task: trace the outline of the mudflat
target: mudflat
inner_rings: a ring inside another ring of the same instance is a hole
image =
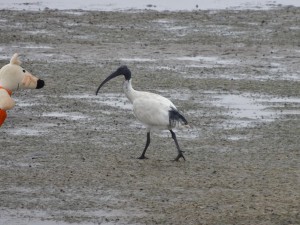
[[[230,10],[179,12],[133,11],[116,12],[43,10],[39,11],[0,11],[0,66],[6,65],[14,52],[20,53],[24,68],[45,80],[46,86],[39,90],[16,91],[13,95],[17,106],[8,113],[8,117],[0,131],[0,224],[204,224],[214,225],[248,224],[265,225],[300,224],[300,140],[300,8],[286,7],[264,11],[247,10],[239,11]],[[122,92],[122,83],[124,79],[120,77],[104,86],[96,97],[95,92],[98,86],[110,73],[123,63],[131,69],[134,89],[157,93],[169,98],[184,114],[191,127],[175,130],[180,146],[185,152],[186,161],[173,162],[178,152],[168,131],[154,131],[147,153],[148,160],[138,160],[146,142],[146,130],[134,117],[130,103]]]

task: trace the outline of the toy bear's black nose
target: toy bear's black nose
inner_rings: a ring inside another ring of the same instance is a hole
[[[43,80],[39,79],[37,82],[37,86],[36,89],[40,89],[44,87],[45,83]]]

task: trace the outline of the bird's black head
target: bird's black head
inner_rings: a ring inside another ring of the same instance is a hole
[[[100,89],[105,83],[114,78],[121,75],[124,75],[125,79],[126,80],[130,80],[131,78],[131,72],[126,65],[123,65],[121,66],[114,72],[110,75],[101,83],[96,92],[96,96],[97,95]]]
[[[131,78],[131,72],[126,65],[123,65],[119,67],[116,72],[120,75],[124,75],[125,79],[126,80],[130,80]]]

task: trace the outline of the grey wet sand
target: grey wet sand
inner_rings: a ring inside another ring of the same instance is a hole
[[[23,54],[23,67],[46,81],[45,89],[19,92],[14,93],[17,104],[0,130],[0,224],[19,224],[24,221],[30,224],[76,223],[91,224],[252,224],[260,225],[300,224],[300,183],[299,176],[300,124],[299,115],[300,81],[299,77],[300,31],[300,8],[287,7],[266,11],[229,11],[159,12],[151,11],[117,12],[68,11],[46,10],[35,12],[2,10],[0,14],[1,66],[7,63],[14,51]],[[171,161],[177,154],[173,141],[168,132],[156,132],[147,153],[149,160],[138,160],[146,140],[145,130],[132,114],[129,103],[122,92],[123,77],[110,82],[95,97],[95,90],[102,80],[121,64],[126,64],[132,71],[134,89],[156,92],[169,98],[185,115],[192,127],[188,129],[181,129],[176,132],[179,143],[185,152],[186,161],[175,162]],[[259,105],[256,117],[243,115],[238,103],[233,110],[231,105],[221,101],[225,97],[250,100],[254,109]]]

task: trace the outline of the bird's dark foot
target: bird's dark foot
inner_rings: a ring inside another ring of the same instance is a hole
[[[149,159],[143,155],[142,155],[137,159]]]
[[[183,152],[180,152],[174,160],[175,161],[179,161],[180,158],[183,158],[185,161],[185,158],[183,154]]]

